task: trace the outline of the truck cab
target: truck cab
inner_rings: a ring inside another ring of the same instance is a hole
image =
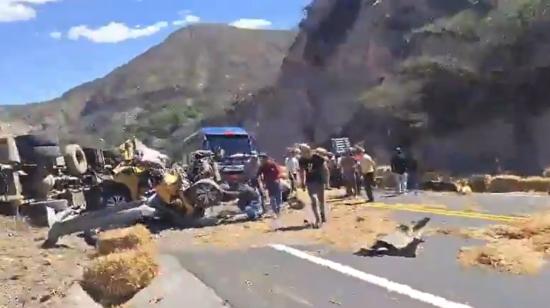
[[[257,150],[254,138],[244,129],[239,127],[205,127],[200,130],[202,137],[202,149],[210,151],[216,154],[215,158],[218,165],[222,181],[232,186],[239,183],[242,179],[245,165],[252,155],[257,155]]]

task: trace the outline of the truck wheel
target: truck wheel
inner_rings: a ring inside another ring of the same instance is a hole
[[[79,176],[86,173],[88,166],[85,154],[81,147],[76,144],[70,144],[65,147],[64,152],[65,164],[66,162],[69,173],[75,176]]]
[[[193,184],[186,192],[189,198],[194,205],[194,207],[207,208],[218,205],[220,204],[223,198],[223,192],[217,184],[211,180],[202,180]]]
[[[104,189],[101,195],[101,203],[103,207],[114,207],[131,201],[130,193],[124,189],[120,189],[116,187],[110,187],[105,189]]]

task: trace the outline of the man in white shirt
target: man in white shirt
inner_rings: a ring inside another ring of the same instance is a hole
[[[296,191],[296,187],[297,179],[299,171],[299,161],[298,156],[300,151],[294,148],[293,148],[288,151],[288,155],[285,159],[285,165],[287,169],[289,176],[292,191]]]
[[[363,179],[363,185],[365,189],[368,200],[368,202],[374,202],[374,198],[373,194],[372,189],[374,185],[374,175],[376,166],[375,162],[370,155],[366,154],[364,149],[360,147],[357,147],[358,161],[360,174],[362,175]]]

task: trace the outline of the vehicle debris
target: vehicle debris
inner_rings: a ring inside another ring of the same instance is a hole
[[[416,257],[417,251],[419,244],[423,242],[422,237],[424,228],[430,220],[430,218],[426,217],[417,222],[412,222],[411,225],[404,225],[402,224],[398,226],[396,231],[377,239],[373,245],[367,249],[362,249],[356,253],[356,255],[367,256],[380,256],[384,255],[391,256]]]

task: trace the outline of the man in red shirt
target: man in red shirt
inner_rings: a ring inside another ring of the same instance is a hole
[[[277,217],[279,216],[282,204],[282,192],[280,178],[281,180],[281,175],[280,170],[278,166],[273,159],[269,158],[266,154],[260,154],[261,161],[261,165],[258,171],[258,176],[264,184],[268,192],[270,199],[271,208]]]

